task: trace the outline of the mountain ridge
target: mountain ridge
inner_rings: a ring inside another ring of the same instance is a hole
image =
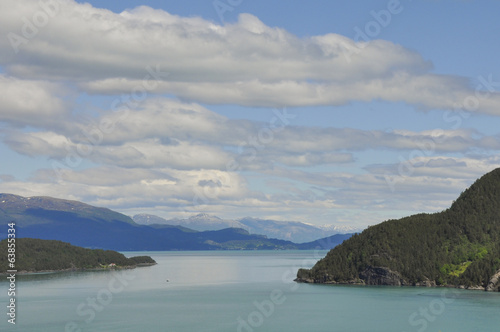
[[[106,208],[95,207],[81,202],[53,198],[45,196],[31,197],[25,197],[9,194],[0,194],[0,222],[6,225],[12,222],[16,224],[16,238],[34,238],[46,240],[58,240],[70,243],[75,246],[125,251],[158,250],[253,250],[266,249],[271,250],[298,249],[299,245],[290,241],[272,238],[258,234],[252,234],[241,228],[226,228],[221,230],[200,232],[180,226],[162,225],[140,225],[136,223],[129,217]],[[0,238],[7,238],[7,227],[1,227],[0,232]],[[339,243],[331,242],[324,242],[329,245],[335,245]],[[308,244],[300,246],[301,249],[307,249]],[[330,249],[328,246],[321,249]]]
[[[160,224],[165,225],[176,225],[200,231],[206,231],[219,230],[230,227],[246,229],[250,234],[262,234],[268,237],[300,243],[312,242],[322,238],[328,237],[337,234],[352,234],[361,230],[353,228],[345,228],[341,229],[337,226],[328,225],[322,226],[318,226],[302,222],[292,221],[281,221],[248,217],[233,220],[231,219],[223,219],[212,215],[201,213],[185,219],[173,218],[175,219],[167,219],[151,214],[138,214],[131,217],[135,222],[142,225]]]
[[[116,220],[125,222],[131,224],[135,224],[132,218],[107,208],[93,206],[79,201],[55,198],[47,196],[41,196],[25,197],[12,194],[0,193],[0,219],[8,213],[12,219],[11,221],[16,221],[18,226],[25,226],[30,224],[31,219],[26,217],[26,210],[41,209],[49,211],[69,212],[71,213],[76,211],[78,215],[84,217],[89,216],[93,219],[111,218]]]
[[[494,276],[500,273],[500,183],[500,167],[484,175],[462,193],[447,210],[431,214],[423,213],[395,220],[388,220],[382,223],[368,228],[361,233],[354,236],[332,250],[311,269],[299,269],[296,281],[312,283],[334,283],[380,285],[454,286],[464,288],[498,290],[500,283]]]

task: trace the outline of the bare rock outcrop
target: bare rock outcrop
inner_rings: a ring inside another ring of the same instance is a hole
[[[492,277],[487,285],[485,290],[488,291],[500,291],[500,270],[498,270]]]
[[[361,272],[359,277],[368,285],[381,285],[400,286],[409,285],[401,276],[398,272],[393,271],[386,267],[374,267],[370,266]]]

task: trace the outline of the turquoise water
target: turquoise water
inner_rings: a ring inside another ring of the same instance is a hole
[[[267,252],[154,252],[124,253],[128,256],[151,255],[159,265],[114,273],[105,271],[97,272],[61,273],[19,276],[16,282],[16,326],[7,323],[8,285],[6,281],[1,282],[0,299],[5,308],[0,323],[0,331],[169,331],[176,332],[211,331],[217,332],[288,331],[370,331],[398,332],[423,331],[500,331],[500,294],[449,289],[337,286],[297,284],[292,281],[298,267],[309,267],[326,254],[309,251],[271,251]]]

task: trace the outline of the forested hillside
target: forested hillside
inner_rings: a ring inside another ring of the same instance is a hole
[[[88,249],[75,246],[64,242],[53,240],[45,240],[26,238],[15,239],[15,269],[18,271],[34,272],[39,271],[54,270],[108,268],[110,264],[114,264],[118,267],[131,267],[146,264],[155,264],[155,261],[148,256],[127,258],[122,254],[112,250]],[[6,254],[0,256],[1,273],[9,270],[7,258]],[[0,241],[0,252],[7,253],[7,239]]]
[[[390,220],[369,228],[346,241],[332,250],[310,270],[301,269],[298,273],[298,281],[321,283],[352,283],[406,285],[450,285],[486,288],[492,277],[500,268],[500,169],[496,169],[480,178],[469,188],[462,193],[449,209],[435,214],[419,214],[397,220]]]

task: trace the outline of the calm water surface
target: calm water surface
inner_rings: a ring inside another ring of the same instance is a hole
[[[148,252],[124,253],[128,256],[151,255],[159,265],[114,273],[109,271],[43,274],[18,277],[16,284],[17,289],[16,326],[7,323],[7,281],[1,281],[0,299],[4,306],[0,327],[1,331],[161,331],[183,332],[206,331],[220,332],[285,331],[365,331],[369,332],[412,331],[500,331],[500,293],[419,288],[335,286],[297,284],[292,281],[298,267],[310,267],[327,252],[297,251],[237,252]]]

